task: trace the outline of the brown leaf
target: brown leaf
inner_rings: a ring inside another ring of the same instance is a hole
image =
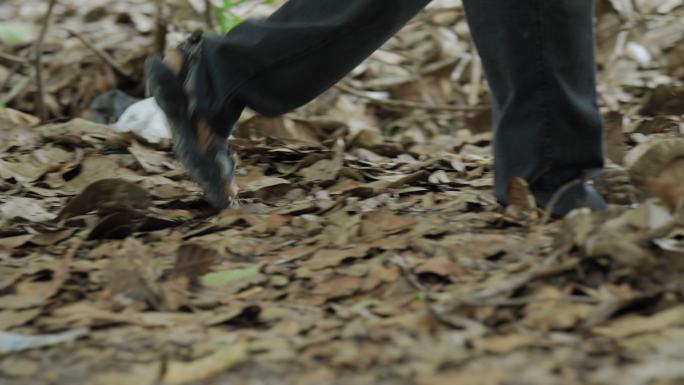
[[[65,183],[64,188],[67,192],[77,193],[82,191],[88,186],[98,181],[105,179],[111,179],[127,175],[136,175],[131,171],[120,167],[118,162],[115,157],[110,156],[92,155],[85,158],[80,165],[80,170],[77,176]]]
[[[352,259],[361,258],[367,255],[369,247],[364,245],[360,245],[350,249],[325,249],[317,251],[311,258],[311,259],[302,264],[302,266],[312,270],[320,270],[329,267],[337,266],[344,261],[348,259]]]
[[[591,330],[596,334],[613,338],[623,338],[634,335],[646,333],[656,333],[666,328],[682,325],[684,322],[684,306],[677,306],[649,316],[633,315],[629,315],[619,318],[608,325],[595,327]]]
[[[104,213],[123,211],[134,211],[147,209],[150,205],[150,199],[147,191],[135,184],[121,179],[104,179],[95,182],[89,185],[77,196],[73,198],[59,214],[59,219],[67,219],[74,216],[82,215],[94,210],[98,210]]]
[[[625,158],[625,165],[637,187],[643,188],[649,178],[658,177],[669,165],[680,164],[679,166],[673,166],[679,169],[682,165],[677,161],[684,156],[684,138],[669,138],[667,139],[654,139],[640,144],[628,152]],[[681,170],[679,174],[681,177]]]
[[[197,284],[200,277],[209,272],[210,268],[218,259],[219,255],[215,250],[192,244],[185,244],[178,248],[175,264],[169,275],[173,276],[183,276],[187,277],[192,285]]]
[[[142,145],[135,140],[128,148],[128,150],[135,158],[143,169],[148,173],[160,173],[173,168],[173,163],[167,158],[166,154],[149,148]]]
[[[365,216],[361,224],[361,233],[364,238],[368,240],[373,240],[405,230],[410,229],[418,223],[414,217],[396,215],[386,210],[378,210],[365,215]]]
[[[483,340],[482,348],[488,352],[498,354],[505,354],[510,353],[516,350],[534,345],[536,341],[535,337],[521,334],[510,334],[506,335],[501,335],[489,337]]]
[[[525,307],[525,316],[523,323],[530,328],[548,331],[549,330],[565,330],[574,328],[587,318],[592,310],[592,306],[587,304],[579,303],[570,303],[561,299],[568,295],[554,286],[544,286],[537,291],[532,297],[536,300]]]
[[[170,385],[179,385],[193,383],[209,379],[227,371],[248,359],[249,355],[247,342],[235,342],[233,343],[219,347],[214,351],[202,358],[190,362],[174,361],[169,363],[165,374],[163,382]]]
[[[468,273],[464,269],[449,258],[444,256],[431,258],[421,263],[415,268],[415,273],[420,274],[429,273],[444,277],[455,276],[453,277],[462,278],[468,276]]]
[[[684,86],[671,84],[663,84],[655,88],[649,95],[643,108],[642,113],[649,115],[684,115]]]
[[[323,296],[330,300],[347,297],[355,293],[361,287],[361,279],[357,277],[347,276],[343,276],[341,277],[337,277],[318,285],[313,292],[313,294]]]
[[[25,128],[33,126],[40,123],[40,119],[34,116],[24,113],[20,111],[9,108],[4,107],[0,109],[0,133],[6,132],[6,130],[15,129]],[[1,135],[0,139],[4,139]]]
[[[303,183],[315,183],[331,181],[336,179],[342,167],[342,159],[336,157],[331,160],[325,159],[317,162],[311,166],[300,170],[297,174],[303,177]]]
[[[0,331],[4,331],[9,330],[16,327],[22,326],[34,319],[43,311],[40,309],[28,309],[26,310],[12,310],[0,311]]]
[[[673,160],[668,164],[664,166],[657,177],[647,179],[646,184],[647,189],[655,196],[659,198],[672,210],[684,204],[684,157],[680,157]]]
[[[516,206],[524,210],[532,210],[536,208],[535,200],[530,191],[528,182],[521,178],[517,177],[512,179],[507,187],[506,200],[507,204],[511,206]]]

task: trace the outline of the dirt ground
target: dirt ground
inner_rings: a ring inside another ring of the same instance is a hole
[[[601,109],[606,123],[606,145],[611,177],[629,177],[637,189],[629,194],[612,194],[615,203],[605,212],[576,211],[557,221],[531,203],[523,180],[511,186],[515,204],[504,210],[493,197],[489,95],[459,1],[437,1],[338,85],[307,106],[279,118],[267,118],[245,112],[231,140],[239,155],[240,207],[215,213],[172,155],[170,142],[115,132],[109,125],[92,122],[88,106],[97,95],[115,88],[143,98],[142,62],[164,42],[171,47],[190,31],[206,27],[201,1],[142,1],[59,0],[42,48],[43,76],[49,122],[36,119],[36,85],[32,54],[47,7],[43,0],[7,0],[0,5],[0,159],[0,385],[315,384],[421,385],[576,384],[665,385],[684,384],[684,77],[684,4],[682,0],[600,0],[596,20]],[[251,1],[234,11],[242,17],[268,14],[274,7]],[[612,178],[596,180],[598,188],[610,191]]]

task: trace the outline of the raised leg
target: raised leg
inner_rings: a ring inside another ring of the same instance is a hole
[[[290,0],[266,20],[248,20],[237,27],[224,37],[214,36],[203,39],[196,89],[199,112],[211,119],[212,125],[223,124],[232,124],[243,107],[247,106],[265,115],[278,115],[289,111],[310,101],[337,82],[384,43],[418,12],[428,4],[429,0]]]

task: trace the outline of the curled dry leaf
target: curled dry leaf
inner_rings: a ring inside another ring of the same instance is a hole
[[[151,202],[147,191],[136,184],[122,179],[104,179],[95,182],[89,185],[78,195],[69,202],[59,214],[59,219],[67,219],[71,217],[85,214],[92,211],[97,210],[102,213],[138,211],[145,210],[150,206]]]
[[[625,158],[625,165],[628,170],[633,181],[640,188],[644,189],[649,178],[658,177],[665,169],[671,165],[678,170],[682,167],[679,160],[684,157],[684,138],[668,138],[660,140],[651,140],[641,144],[628,152]],[[681,175],[682,171],[675,172],[670,170],[667,174],[674,174],[673,177],[677,179],[674,175]]]
[[[528,183],[523,178],[516,177],[511,180],[507,188],[506,199],[507,205],[516,206],[524,210],[529,210],[536,209],[536,203],[530,191]]]
[[[193,244],[184,244],[178,248],[175,265],[170,272],[171,276],[186,276],[192,284],[198,283],[198,279],[209,271],[210,267],[217,261],[219,255],[216,251]]]
[[[466,277],[469,274],[460,266],[447,257],[443,256],[439,257],[431,258],[421,263],[414,269],[417,274],[424,274],[428,273],[437,275],[443,277],[448,277],[452,276],[458,278]]]
[[[244,342],[233,342],[221,347],[208,355],[197,360],[189,362],[173,361],[169,363],[163,380],[165,384],[174,385],[182,385],[210,379],[228,370],[245,361],[249,358],[248,345]]]

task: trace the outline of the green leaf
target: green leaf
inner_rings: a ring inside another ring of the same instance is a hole
[[[220,287],[229,285],[233,283],[253,278],[259,275],[262,264],[258,264],[242,269],[234,269],[209,273],[203,276],[201,280],[202,285],[206,287]]]
[[[425,294],[423,293],[416,293],[414,297],[414,300],[420,302],[428,301],[427,300],[427,298]]]
[[[234,8],[249,1],[250,0],[224,0],[222,6],[215,9],[215,15],[219,29],[224,34],[228,33],[232,29],[239,25],[243,20],[233,12]],[[263,0],[263,3],[271,5],[275,3],[273,0]]]
[[[9,46],[30,42],[34,37],[34,26],[28,23],[14,22],[6,22],[0,23],[0,41]]]

